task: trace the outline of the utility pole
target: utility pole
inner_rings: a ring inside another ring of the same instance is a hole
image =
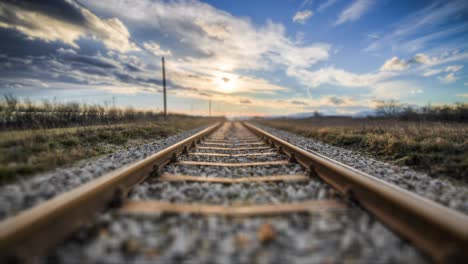
[[[210,118],[212,114],[211,108],[212,110],[211,106],[212,108],[212,101],[210,97],[209,102],[209,114]]]
[[[163,89],[164,107],[164,116],[167,117],[167,109],[166,92],[166,84],[165,67],[165,60],[163,56],[162,59],[162,67],[163,85]]]

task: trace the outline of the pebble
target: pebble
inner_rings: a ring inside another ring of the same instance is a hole
[[[273,228],[270,224],[266,223],[259,228],[258,233],[258,238],[261,243],[266,243],[271,241],[274,240],[275,236],[275,232]]]

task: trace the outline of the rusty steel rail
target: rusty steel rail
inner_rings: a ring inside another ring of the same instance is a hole
[[[468,257],[468,217],[465,215],[414,194],[401,188],[324,156],[318,153],[301,149],[251,124],[243,122],[244,126],[254,133],[265,138],[267,142],[289,156],[291,160],[297,161],[309,170],[311,177],[319,177],[329,184],[346,197],[369,211],[396,232],[411,241],[424,252],[431,256],[434,261],[440,263],[456,263],[466,261]]]
[[[119,205],[126,196],[130,188],[152,175],[159,173],[159,169],[170,161],[174,161],[181,152],[186,152],[194,144],[220,127],[221,123],[217,123],[199,132],[194,135],[144,159],[102,176],[68,192],[59,195],[30,209],[24,211],[15,216],[8,218],[0,223],[0,262],[7,263],[11,260],[23,262],[33,259],[42,254],[79,227],[91,221],[96,213],[113,206]]]

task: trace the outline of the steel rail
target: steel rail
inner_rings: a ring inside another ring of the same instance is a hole
[[[174,161],[181,152],[187,152],[191,145],[208,135],[220,127],[222,123],[217,123],[167,148],[144,159],[102,176],[70,191],[57,196],[32,208],[26,210],[13,217],[8,218],[0,223],[0,259],[7,263],[13,260],[20,262],[27,262],[42,254],[70,234],[79,227],[91,221],[96,213],[112,206],[119,205],[125,198],[130,188],[152,175],[159,173],[159,169],[170,161]]]
[[[468,257],[468,220],[467,216],[396,186],[312,151],[306,151],[283,140],[249,123],[243,122],[244,126],[254,133],[266,139],[268,143],[276,147],[290,157],[291,160],[295,160],[304,166],[309,170],[312,177],[318,176],[333,187],[343,195],[369,211],[396,232],[411,241],[437,263],[456,263],[466,261]]]

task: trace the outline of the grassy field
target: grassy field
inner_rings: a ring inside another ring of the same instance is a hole
[[[166,137],[187,130],[214,122],[214,119],[176,116],[156,122],[135,122],[123,124],[88,126],[62,128],[9,131],[0,132],[0,183],[2,184],[37,173],[72,164],[80,160],[96,157],[138,144],[143,144]]]
[[[344,147],[363,152],[377,159],[387,161],[395,164],[409,166],[428,173],[432,176],[446,176],[468,182],[468,124],[456,123],[420,122],[342,118],[330,118],[322,117],[296,120],[292,119],[259,120],[259,123],[288,131],[334,145]]]

